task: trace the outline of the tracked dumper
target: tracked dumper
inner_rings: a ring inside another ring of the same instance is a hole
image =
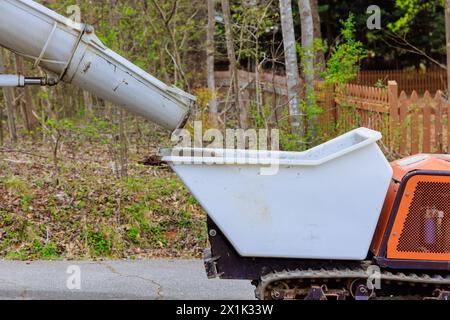
[[[316,300],[337,299],[444,299],[450,299],[450,155],[418,155],[388,164],[376,142],[381,139],[381,134],[364,128],[360,128],[318,147],[302,153],[231,151],[215,152],[211,158],[212,150],[202,150],[207,156],[202,158],[200,150],[174,150],[162,159],[168,161],[208,212],[208,226],[211,248],[205,252],[205,265],[208,276],[212,278],[251,280],[256,287],[256,297],[263,300],[308,299]],[[280,166],[274,175],[261,175],[262,163]],[[173,156],[181,152],[185,156]]]
[[[304,299],[322,300],[329,299],[383,299],[402,298],[449,300],[450,294],[450,157],[446,155],[418,155],[389,164],[376,143],[382,138],[380,133],[364,128],[360,128],[308,151],[299,153],[268,151],[188,149],[165,150],[161,152],[162,159],[170,164],[208,213],[208,229],[211,248],[205,251],[205,267],[209,277],[227,279],[249,279],[255,284],[257,298],[265,300]],[[28,59],[47,72],[45,77],[0,74],[0,87],[22,87],[28,85],[52,86],[64,82],[77,86],[162,126],[171,131],[183,126],[196,99],[187,93],[161,82],[103,45],[91,26],[71,21],[31,0],[0,0],[0,46]]]

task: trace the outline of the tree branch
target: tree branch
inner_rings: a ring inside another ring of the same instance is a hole
[[[446,66],[430,56],[423,50],[419,48],[411,43],[404,37],[399,36],[399,35],[392,32],[386,32],[387,38],[396,43],[398,45],[395,45],[384,39],[381,40],[391,47],[402,50],[404,50],[411,53],[423,56],[424,57],[441,68],[445,70],[447,70],[447,66]]]

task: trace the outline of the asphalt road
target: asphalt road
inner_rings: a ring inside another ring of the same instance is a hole
[[[245,300],[254,299],[254,287],[247,281],[207,280],[202,261],[180,260],[173,261],[163,260],[151,260],[147,261],[116,261],[94,262],[22,262],[0,261],[0,299],[35,299],[39,300],[70,299],[93,300],[101,299],[166,300],[210,300]]]

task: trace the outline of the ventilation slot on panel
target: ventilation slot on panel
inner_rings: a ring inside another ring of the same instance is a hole
[[[413,196],[413,199],[409,208],[405,222],[399,240],[397,247],[397,252],[408,253],[423,253],[439,255],[448,255],[450,252],[450,183],[426,182],[419,182]]]

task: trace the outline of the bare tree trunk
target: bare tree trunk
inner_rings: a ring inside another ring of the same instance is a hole
[[[310,2],[313,19],[314,29],[314,40],[317,40],[322,41],[321,18],[320,19],[318,0],[311,0]],[[315,60],[316,70],[322,71],[325,70],[326,63],[325,58],[324,52],[320,50],[318,50],[315,54]],[[316,79],[320,79],[320,74],[316,73],[315,77]]]
[[[232,74],[233,84],[235,96],[235,107],[239,110],[240,116],[240,125],[242,129],[248,129],[248,111],[241,101],[241,97],[238,71],[235,51],[234,47],[233,36],[232,24],[231,19],[231,13],[229,4],[229,0],[221,0],[223,14],[226,33],[227,52],[230,64],[230,70]]]
[[[307,119],[306,118],[309,138],[310,141],[314,141],[317,133],[317,116],[313,109],[315,108],[314,87],[314,76],[315,72],[314,67],[314,28],[312,12],[310,2],[310,0],[299,0],[299,5],[301,21],[302,37],[302,45],[304,52],[302,64],[304,76],[304,86],[305,108]]]
[[[166,14],[163,9],[156,0],[151,0],[155,8],[161,19],[164,23],[164,26],[170,38],[172,45],[173,54],[169,53],[172,57],[174,64],[175,75],[179,72],[182,79],[189,93],[191,91],[190,84],[186,75],[182,62],[180,50],[178,42],[176,36],[176,28],[174,28],[170,25],[172,20],[174,16],[176,16],[179,5],[179,0],[172,0],[173,5],[172,8],[172,13]],[[175,83],[177,86],[177,76],[175,76]]]
[[[41,122],[40,124],[43,130],[41,130],[42,132],[42,137],[43,141],[46,141],[47,139],[48,130],[45,130],[45,125],[44,123],[46,119],[46,116],[56,119],[56,115],[55,115],[52,107],[52,103],[51,94],[48,88],[49,87],[44,86],[42,87],[41,88],[41,96],[40,101],[41,111],[40,118]],[[40,68],[39,69],[39,73],[41,77],[44,77],[45,75],[44,71]]]
[[[8,88],[3,88],[3,92],[5,99],[7,110],[8,124],[10,136],[13,143],[17,143],[17,133],[14,114],[13,98],[12,89]],[[0,48],[0,74],[2,73],[6,73],[5,62],[3,53],[3,49]]]
[[[128,169],[127,150],[128,150],[127,145],[126,133],[125,128],[124,117],[124,113],[123,108],[118,108],[119,124],[119,139],[120,147],[119,151],[120,169],[120,174],[121,178],[123,178],[127,177],[128,173]]]
[[[209,118],[211,125],[217,128],[218,126],[218,108],[216,91],[215,78],[214,71],[215,73],[215,43],[214,39],[215,31],[215,0],[207,0],[208,12],[207,40],[207,75],[208,87],[212,95],[211,99],[209,103]]]
[[[291,121],[292,131],[298,134],[302,139],[304,134],[302,124],[302,115],[300,107],[299,88],[299,78],[297,54],[296,48],[295,33],[292,12],[292,5],[291,0],[280,0],[280,10],[285,56],[285,63],[287,78],[287,85],[289,104],[289,113]]]
[[[1,147],[4,143],[3,128],[3,107],[1,103],[0,106],[0,145]]]
[[[450,0],[445,0],[445,18],[446,38],[447,59],[447,83],[448,89],[447,87],[448,93],[446,94],[450,95]]]
[[[86,109],[87,109],[88,117],[91,117],[93,114],[93,104],[92,97],[90,93],[84,90],[83,91],[83,98]]]
[[[36,118],[33,113],[36,109],[34,104],[30,87],[26,87],[22,89],[24,93],[25,102],[21,104],[24,123],[27,130],[29,132],[33,131],[37,127],[38,123]],[[24,61],[22,57],[16,55],[17,70],[19,74],[25,74],[25,70]]]

